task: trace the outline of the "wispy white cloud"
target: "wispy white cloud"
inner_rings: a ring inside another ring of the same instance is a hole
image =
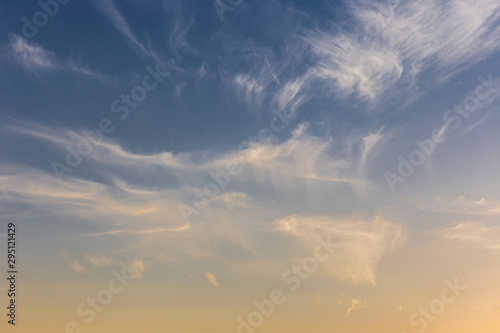
[[[71,267],[76,273],[87,273],[86,269],[76,260],[71,259],[67,253],[63,251],[61,254],[64,259]]]
[[[194,28],[195,22],[193,18],[185,19],[181,17],[176,17],[173,29],[170,34],[169,39],[169,45],[171,50],[174,54],[177,61],[182,61],[183,56],[187,54],[192,55],[200,56],[201,52],[197,48],[189,42],[189,35],[190,31]]]
[[[185,156],[181,154],[176,156],[169,152],[163,152],[158,154],[148,155],[135,154],[125,150],[119,145],[104,138],[103,142],[93,145],[93,151],[88,158],[97,162],[107,164],[121,164],[126,161],[134,161],[148,165],[159,165],[175,167],[189,167],[188,163],[185,163]],[[30,123],[23,127],[8,125],[3,126],[3,129],[13,134],[28,136],[47,142],[55,146],[63,149],[68,145],[74,144],[84,140],[88,141],[88,138],[81,133],[66,129],[55,130],[43,125]]]
[[[209,272],[205,272],[205,278],[213,285],[218,288],[220,288],[220,286],[218,282],[216,277],[211,273]]]
[[[112,0],[94,0],[93,2],[98,9],[106,15],[106,16],[120,33],[133,45],[140,50],[142,54],[155,59],[158,60],[157,55],[151,50],[145,47],[139,40],[133,32],[130,26],[124,17],[115,5]]]
[[[368,159],[370,154],[374,154],[376,152],[377,146],[379,146],[384,142],[381,142],[387,138],[382,135],[383,127],[378,132],[369,134],[363,138],[363,144],[362,144],[360,160],[359,164],[360,174],[363,175],[367,166]]]
[[[10,46],[4,49],[11,61],[17,62],[26,68],[32,70],[42,69],[49,70],[58,70],[71,72],[82,75],[98,78],[102,78],[103,75],[87,68],[81,64],[76,62],[71,59],[66,62],[59,60],[54,53],[45,49],[41,46],[18,35],[9,34]]]
[[[25,39],[18,35],[10,34],[11,41],[12,53],[16,60],[20,62],[25,66],[29,68],[39,67],[44,68],[51,68],[56,67],[56,60],[55,55],[51,52],[47,51],[40,46],[32,42],[29,42]]]
[[[264,97],[265,97],[264,93],[266,86],[260,80],[251,78],[248,75],[240,74],[235,77],[234,82],[236,88],[243,97],[246,103],[251,104],[255,103],[259,107],[262,103]]]
[[[104,75],[97,71],[92,70],[85,66],[71,59],[65,64],[62,64],[62,68],[78,74],[84,75],[90,77],[101,79],[105,76]]]
[[[499,50],[500,28],[498,21],[500,14],[500,4],[492,0],[484,0],[473,2],[454,1],[419,0],[421,1],[400,2],[395,6],[389,3],[364,1],[358,2],[349,2],[352,14],[358,23],[358,29],[354,32],[333,33],[326,31],[308,32],[305,37],[317,59],[315,66],[310,70],[314,76],[328,83],[334,84],[342,95],[354,93],[364,100],[373,101],[390,90],[392,94],[404,92],[405,97],[414,92],[415,84],[421,91],[430,81],[432,85],[446,82],[455,74],[484,59]],[[432,79],[421,82],[422,74],[431,73]]]
[[[353,36],[343,35],[339,36],[326,32],[314,32],[307,39],[310,44],[312,51],[317,58],[317,62],[308,75],[336,88],[333,92],[342,97],[355,93],[362,99],[372,101],[387,89],[401,77],[403,70],[403,66],[400,59],[389,50],[382,48],[372,49],[361,47]]]
[[[204,163],[194,163],[195,156],[191,154],[164,152],[148,155],[136,154],[125,150],[119,145],[104,138],[102,143],[93,145],[92,153],[84,159],[92,162],[112,166],[136,165],[143,168],[160,167],[170,171],[175,171],[175,175],[183,174],[183,180],[186,176],[195,177],[196,173],[207,172],[212,168],[224,167],[228,162],[236,162],[263,176],[267,175],[276,179],[286,177],[301,179],[308,179],[329,182],[343,182],[358,187],[364,184],[363,174],[368,164],[370,154],[380,142],[385,140],[381,131],[354,139],[360,153],[350,159],[333,156],[333,140],[329,138],[323,138],[312,136],[308,133],[308,123],[302,123],[294,130],[290,139],[280,144],[263,143],[253,144],[247,149],[240,153],[230,152],[219,158],[208,160]],[[62,129],[57,131],[42,125],[31,124],[23,127],[8,125],[3,126],[4,130],[14,134],[32,137],[38,140],[44,141],[62,150],[67,146],[88,139],[81,133]],[[338,151],[338,155],[343,155],[351,143],[346,142],[343,150]]]
[[[313,97],[307,91],[314,80],[314,76],[310,73],[306,73],[305,75],[285,83],[278,90],[273,100],[273,105],[280,110],[288,110],[289,114],[295,115],[299,107],[305,102],[309,100]]]
[[[144,276],[147,271],[148,265],[144,263],[142,259],[136,259],[128,265],[127,269],[130,274],[137,280],[141,280]]]
[[[490,200],[483,198],[476,200],[470,199],[465,196],[462,196],[451,200],[447,199],[442,196],[439,196],[430,203],[422,206],[424,208],[432,211],[452,213],[472,216],[470,215],[481,216],[496,216],[500,214],[500,202]]]
[[[257,59],[253,60],[259,63],[259,65],[252,68],[250,72],[236,74],[230,85],[234,87],[238,96],[250,107],[261,107],[265,101],[269,98],[269,94],[279,82],[278,78],[275,72],[276,70],[273,66],[268,58],[270,53],[267,49],[261,50],[255,46],[253,47],[247,46],[251,55]]]
[[[500,249],[500,229],[496,226],[488,226],[480,223],[471,222],[467,223],[461,223],[453,227],[440,230],[438,232],[445,239],[464,243],[471,246],[490,249]]]
[[[500,249],[500,228],[496,225],[495,221],[500,215],[500,202],[483,198],[478,200],[470,199],[465,196],[452,199],[447,199],[440,195],[429,203],[420,205],[421,208],[429,211],[443,213],[448,213],[458,217],[459,221],[455,226],[437,230],[436,233],[445,239],[463,243],[470,246],[492,249]]]
[[[244,206],[245,205],[247,200],[248,200],[248,195],[247,193],[237,192],[233,192],[229,193],[225,193],[219,196],[214,199],[216,201],[220,201],[230,205]]]
[[[184,262],[188,260],[213,260],[227,264],[231,263],[234,255],[241,257],[258,256],[261,251],[258,245],[261,229],[269,230],[277,214],[284,216],[305,209],[304,197],[317,203],[326,201],[330,207],[334,200],[344,198],[347,192],[351,197],[353,189],[368,181],[360,178],[358,164],[369,165],[369,156],[381,139],[370,134],[357,137],[358,153],[354,159],[339,158],[330,138],[325,139],[309,135],[307,124],[301,124],[290,139],[279,144],[255,144],[241,153],[231,152],[195,163],[196,157],[191,154],[175,154],[168,152],[144,155],[128,151],[118,144],[105,138],[102,143],[93,145],[93,152],[84,158],[85,168],[100,170],[99,177],[81,178],[77,168],[61,182],[55,175],[26,167],[4,165],[0,179],[0,203],[15,201],[30,206],[33,211],[44,212],[57,211],[59,215],[86,220],[95,227],[80,230],[80,236],[106,239],[119,238],[124,246],[119,252],[130,252],[148,262]],[[20,135],[53,148],[53,152],[61,152],[59,161],[64,163],[65,148],[87,139],[83,134],[65,129],[52,129],[43,125],[26,124],[22,127],[4,124],[0,129],[12,135]],[[214,197],[208,199],[211,204],[192,218],[191,224],[186,222],[179,210],[180,202],[193,207],[195,190],[203,191],[204,184],[215,181],[208,175],[212,171],[223,170],[229,162],[238,162],[243,171],[241,175],[232,177],[228,186]],[[336,273],[340,278],[358,282],[374,283],[373,268],[378,259],[375,254],[377,245],[372,245],[371,252],[361,249],[359,255],[346,248],[347,256],[354,256],[353,266]],[[97,248],[98,255],[86,255],[84,260],[94,266],[107,265],[115,262],[128,262],[110,255],[106,250]],[[370,223],[355,223],[350,226],[335,220],[331,223],[341,230],[371,229]],[[377,232],[392,234],[391,226],[374,223],[373,238]],[[300,204],[281,204],[278,210],[273,203],[280,195]],[[164,174],[172,180],[160,184],[158,173]],[[153,184],[144,181],[149,175],[155,179]],[[330,230],[326,225],[324,231],[310,226],[316,232],[325,232]],[[357,243],[353,237],[350,247]]]
[[[343,158],[336,156],[333,152],[333,139],[313,136],[308,133],[309,123],[301,123],[292,133],[292,137],[288,140],[280,144],[257,144],[244,151],[244,153],[235,157],[240,163],[247,163],[253,168],[259,169],[261,174],[264,170],[269,176],[276,176],[271,178],[273,182],[277,181],[284,176],[294,178],[314,180],[329,182],[337,182],[349,184],[355,187],[363,186],[364,181],[356,172],[361,159],[357,156],[354,158]],[[336,151],[341,156],[348,148],[346,142],[345,150]],[[359,143],[360,147],[364,145],[362,139]],[[366,165],[366,158],[363,163]]]
[[[84,257],[87,261],[88,262],[93,265],[99,267],[112,266],[117,265],[117,262],[113,257],[101,255],[95,255],[85,254]]]
[[[315,97],[338,98],[354,97],[369,104],[371,108],[380,108],[384,101],[397,100],[399,105],[408,105],[428,92],[435,86],[448,82],[453,76],[479,63],[500,50],[500,4],[494,0],[480,0],[475,2],[426,0],[413,1],[384,2],[362,1],[347,1],[348,14],[352,16],[354,27],[347,28],[334,22],[322,25],[322,29],[295,29],[294,38],[286,38],[280,55],[254,47],[247,50],[257,64],[245,73],[237,73],[233,79],[245,88],[243,99],[256,98],[259,102],[270,97],[272,107],[290,110],[294,113],[303,104]],[[271,81],[258,71],[264,67],[277,78]],[[269,62],[269,66],[262,66],[263,59]]]
[[[350,306],[347,310],[345,316],[346,317],[347,317],[354,311],[359,310],[368,302],[363,302],[357,299],[351,299],[350,301],[351,305]]]
[[[376,216],[371,222],[358,218],[346,219],[342,220],[328,217],[321,217],[291,215],[277,220],[277,229],[295,236],[309,246],[316,247],[318,238],[331,237],[332,241],[338,245],[326,263],[330,272],[334,277],[343,281],[350,281],[356,284],[376,284],[376,278],[375,271],[377,266],[384,254],[394,251],[396,247],[403,244],[406,238],[401,225],[384,221],[381,216]]]

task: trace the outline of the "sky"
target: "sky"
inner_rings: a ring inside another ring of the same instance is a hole
[[[9,282],[3,277],[0,284],[1,330],[48,333],[77,332],[282,333],[308,332],[439,333],[499,332],[500,326],[500,195],[499,156],[500,38],[500,3],[495,0],[315,0],[154,0],[25,0],[0,2],[0,269],[7,278],[8,224],[16,225],[17,294],[15,327],[8,323]]]

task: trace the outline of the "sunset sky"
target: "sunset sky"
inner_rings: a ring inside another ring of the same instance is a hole
[[[500,329],[500,156],[498,149],[500,142],[500,2],[496,0],[252,0],[54,0],[30,1],[0,1],[0,278],[1,332],[184,333],[332,333],[498,333]],[[7,222],[17,224],[17,327],[7,324]]]

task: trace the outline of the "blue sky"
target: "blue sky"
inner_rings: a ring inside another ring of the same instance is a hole
[[[343,319],[368,307],[355,322],[335,322],[317,329],[343,328],[355,332],[365,329],[360,323],[380,314],[375,307],[388,293],[395,309],[422,303],[399,282],[390,288],[388,281],[427,281],[419,289],[424,296],[442,285],[442,276],[464,276],[478,287],[473,303],[494,286],[480,279],[499,270],[487,267],[498,258],[498,217],[500,204],[498,166],[498,98],[500,94],[500,4],[493,0],[343,1],[161,1],[61,1],[1,3],[0,88],[0,174],[2,219],[18,221],[25,240],[26,271],[35,274],[27,284],[55,283],[42,263],[50,263],[67,282],[87,283],[90,291],[109,274],[109,267],[127,267],[141,284],[145,295],[161,289],[166,297],[177,290],[201,292],[182,307],[207,320],[208,331],[229,330],[234,316],[219,321],[205,318],[212,287],[225,295],[216,308],[223,314],[232,309],[245,311],[245,301],[228,295],[254,295],[276,280],[287,264],[310,253],[313,238],[331,233],[344,249],[328,264],[314,285],[319,287],[298,296],[300,306],[316,305],[314,294],[332,287],[350,292],[351,310],[341,310]],[[188,332],[199,328],[174,320],[154,327]],[[107,323],[95,324],[94,330],[123,329],[110,313]],[[484,309],[498,309],[498,299],[487,296],[481,303]],[[62,326],[67,319],[50,319],[45,330]],[[452,249],[466,253],[463,268]],[[442,332],[461,325],[443,320]],[[173,305],[166,301],[154,303],[154,311]],[[64,304],[71,308],[79,304],[66,294]],[[469,275],[464,266],[484,263]],[[378,333],[387,329],[379,322],[372,325]],[[414,259],[414,277],[405,261]],[[408,320],[393,319],[394,328]],[[322,311],[304,316],[311,321]],[[35,309],[37,295],[28,301]],[[242,265],[255,274],[251,279]],[[470,317],[470,323],[485,317]],[[126,313],[132,308],[122,304]]]

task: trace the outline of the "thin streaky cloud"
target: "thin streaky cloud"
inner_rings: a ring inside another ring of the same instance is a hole
[[[14,62],[21,64],[24,67],[30,70],[44,69],[45,70],[54,70],[65,71],[87,76],[101,79],[104,77],[101,73],[94,71],[71,59],[65,62],[58,59],[54,53],[45,49],[41,46],[18,35],[14,34],[9,34],[10,43],[10,47],[4,48],[4,52],[8,53],[9,58]]]
[[[331,138],[321,138],[310,135],[307,130],[308,124],[303,123],[298,126],[289,140],[279,144],[255,144],[241,153],[233,151],[227,153],[221,157],[212,158],[203,163],[193,164],[193,154],[183,153],[160,152],[152,155],[142,155],[127,151],[120,145],[105,138],[101,143],[93,146],[93,150],[86,160],[108,166],[125,167],[135,165],[142,168],[157,167],[188,176],[193,172],[193,177],[200,172],[207,172],[213,168],[223,167],[231,162],[237,162],[243,167],[248,167],[260,174],[265,174],[276,179],[284,177],[346,183],[358,187],[362,186],[369,181],[363,177],[370,163],[370,151],[374,149],[375,141],[367,149],[365,140],[374,140],[370,135],[358,140],[360,149],[364,150],[359,157],[353,159],[333,158],[327,153],[331,148],[333,142]],[[67,129],[55,130],[44,125],[34,124],[24,127],[5,123],[2,128],[8,132],[31,137],[47,142],[62,151],[67,147],[87,139],[83,134]],[[289,164],[290,159],[296,160],[296,164]]]
[[[474,247],[496,250],[500,250],[500,228],[497,226],[489,226],[483,223],[477,222],[464,222],[458,224],[455,226],[437,231],[437,234],[441,235],[446,240],[458,242]]]
[[[140,50],[142,54],[155,59],[159,62],[157,55],[151,50],[145,47],[139,40],[133,32],[130,26],[124,17],[115,5],[112,0],[93,0],[94,5],[102,12],[105,14],[107,18],[111,21],[114,26],[129,42]]]
[[[118,264],[118,263],[113,257],[109,256],[94,254],[95,255],[87,254],[83,254],[84,258],[91,264],[95,266],[100,267],[113,266]]]
[[[192,227],[190,225],[186,225],[181,227],[175,228],[162,228],[146,230],[119,230],[97,233],[87,234],[81,235],[84,236],[103,236],[121,234],[135,234],[133,235],[156,234],[166,232],[181,232],[187,230],[188,230]]]
[[[453,213],[468,216],[500,216],[500,202],[498,201],[488,199],[484,197],[477,200],[472,199],[462,196],[452,199],[448,199],[442,196],[438,196],[429,203],[422,205],[423,208],[431,211]]]
[[[61,255],[63,258],[70,266],[73,270],[74,272],[79,273],[87,273],[87,270],[76,260],[71,259],[67,253],[63,251],[62,250]]]

